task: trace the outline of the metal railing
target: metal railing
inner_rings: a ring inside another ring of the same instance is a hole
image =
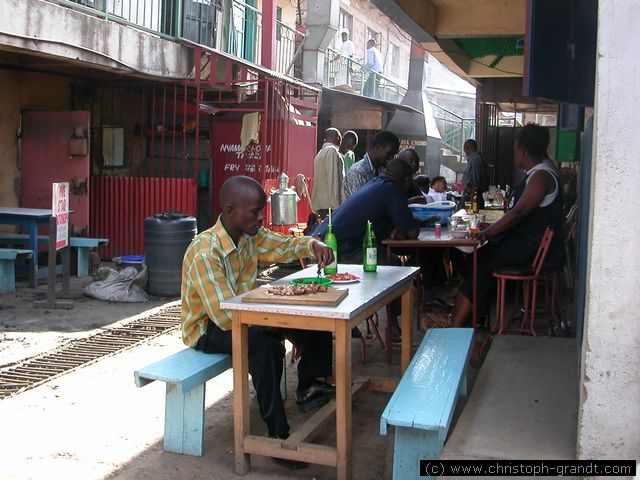
[[[345,57],[335,50],[328,48],[325,55],[325,61],[324,84],[327,87],[335,87],[343,85],[349,87],[362,96],[368,97],[395,103],[400,103],[406,93],[407,89],[385,76],[368,69],[361,63],[352,58]]]
[[[430,101],[432,106],[433,114],[436,124],[441,136],[441,141],[442,147],[450,150],[452,154],[460,156],[464,155],[463,148],[464,140],[475,137],[475,119],[466,119],[446,109],[435,103]]]
[[[219,0],[57,0],[61,4],[74,7],[79,5],[82,10],[89,9],[94,13],[107,19],[152,32],[171,39],[184,38],[206,46],[216,47],[216,37],[217,23],[221,9]]]
[[[286,25],[280,21],[276,21],[276,61],[275,70],[283,74],[295,76],[293,69],[297,54],[297,50],[304,37],[303,33]]]
[[[230,54],[260,65],[261,53],[262,15],[258,9],[241,0],[233,0],[231,5],[228,29],[228,39],[225,51]]]

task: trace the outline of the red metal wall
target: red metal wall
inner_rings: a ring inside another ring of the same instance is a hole
[[[109,260],[115,256],[144,254],[144,219],[153,214],[171,210],[196,216],[196,179],[128,177],[115,177],[93,176],[91,180],[90,197],[90,227],[92,236],[98,238],[109,238],[109,244],[98,251],[101,258]]]

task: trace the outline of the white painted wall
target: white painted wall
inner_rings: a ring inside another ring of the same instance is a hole
[[[583,349],[581,401],[578,438],[578,454],[580,458],[640,459],[640,223],[637,212],[640,201],[640,161],[638,157],[638,129],[640,60],[637,54],[637,33],[640,29],[637,0],[599,0],[593,174],[592,178],[589,258],[588,262],[584,344]]]
[[[2,0],[0,19],[0,45],[81,62],[87,62],[95,66],[128,73],[134,71],[149,75],[185,78],[188,74],[192,63],[189,49],[176,43],[145,32],[52,3],[40,0]]]

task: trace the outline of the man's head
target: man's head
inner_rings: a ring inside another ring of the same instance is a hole
[[[413,181],[416,188],[418,188],[421,192],[426,193],[428,193],[430,185],[430,181],[428,176],[422,174],[414,177]]]
[[[371,148],[367,151],[374,168],[386,167],[387,163],[396,155],[399,149],[400,142],[397,136],[393,133],[389,131],[381,131],[375,136]]]
[[[520,129],[517,136],[515,148],[516,163],[518,167],[527,169],[547,158],[547,151],[550,139],[548,129],[538,124],[530,123]]]
[[[358,138],[357,134],[353,131],[347,131],[344,135],[342,142],[340,146],[340,151],[344,153],[351,150],[355,149],[358,143]]]
[[[341,33],[341,37],[343,42],[345,42],[348,40],[349,36],[349,30],[350,29],[344,28]]]
[[[375,47],[376,43],[375,39],[369,39],[367,43],[367,46],[368,50],[370,48]]]
[[[447,184],[446,185],[446,180],[444,177],[440,176],[435,176],[431,181],[431,189],[432,187],[435,191],[440,193],[445,192]]]
[[[396,156],[410,165],[412,169],[412,173],[415,174],[418,172],[419,168],[420,159],[416,151],[412,148],[405,148]]]
[[[326,130],[325,133],[324,139],[325,143],[331,143],[338,147],[340,146],[342,139],[341,133],[338,129],[331,127]]]
[[[234,176],[225,181],[221,188],[219,193],[222,212],[222,220],[226,230],[233,239],[237,240],[241,234],[256,235],[262,225],[264,216],[263,211],[267,200],[266,195],[261,186],[256,180],[245,176]]]
[[[385,173],[394,183],[400,187],[403,192],[407,191],[411,185],[412,179],[412,173],[411,166],[405,161],[398,158],[393,158],[388,164]]]
[[[475,140],[473,139],[469,139],[467,140],[466,140],[463,146],[463,149],[466,156],[469,156],[473,153],[477,151],[477,144]]]

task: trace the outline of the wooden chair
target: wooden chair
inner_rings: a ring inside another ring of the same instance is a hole
[[[497,280],[496,323],[492,329],[492,333],[502,334],[506,331],[505,308],[506,286],[507,281],[522,282],[524,293],[524,313],[520,328],[508,330],[511,332],[528,333],[536,337],[535,322],[535,314],[538,282],[554,233],[552,229],[547,227],[531,266],[513,266],[501,267],[493,271],[493,275]]]

